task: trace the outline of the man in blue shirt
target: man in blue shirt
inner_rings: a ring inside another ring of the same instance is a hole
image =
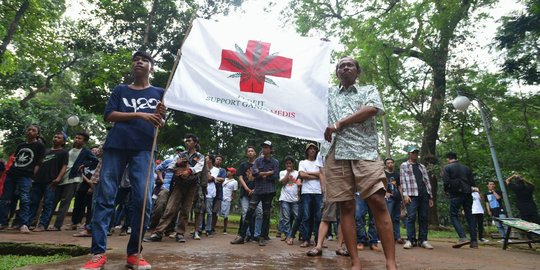
[[[105,142],[99,183],[95,186],[94,201],[94,215],[92,221],[92,243],[91,250],[93,257],[80,270],[88,270],[100,269],[106,264],[106,241],[109,223],[113,212],[114,202],[125,168],[129,165],[128,173],[132,189],[130,205],[133,215],[131,224],[132,230],[127,248],[127,264],[129,268],[151,269],[151,265],[138,255],[138,250],[141,226],[146,227],[149,219],[151,207],[151,193],[153,189],[154,179],[150,179],[154,168],[152,149],[156,129],[162,125],[166,107],[161,103],[164,93],[164,89],[152,86],[149,81],[149,76],[153,69],[154,60],[148,53],[139,51],[133,54],[131,65],[134,81],[131,85],[121,84],[115,87],[108,101],[104,114],[104,120],[115,123],[108,134]],[[141,213],[145,215],[144,224],[141,224]],[[146,205],[142,204],[146,195]],[[149,163],[151,167],[148,171]]]
[[[272,144],[270,141],[266,141],[261,144],[263,156],[256,159],[252,167],[252,173],[255,178],[255,186],[252,198],[249,203],[249,208],[243,223],[242,224],[238,235],[230,244],[243,244],[246,235],[246,231],[253,220],[253,216],[259,202],[262,202],[263,212],[263,220],[261,232],[259,239],[259,246],[266,246],[269,232],[270,218],[270,212],[273,198],[276,192],[276,182],[279,178],[278,161],[272,157]]]

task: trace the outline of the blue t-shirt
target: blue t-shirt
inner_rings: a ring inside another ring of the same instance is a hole
[[[160,103],[164,94],[164,89],[152,86],[141,90],[135,90],[128,87],[128,85],[120,84],[114,88],[106,106],[104,114],[105,120],[112,111],[123,112],[139,112],[154,113],[158,104]],[[155,129],[152,123],[138,118],[127,121],[114,122],[112,129],[109,131],[103,148],[106,149],[110,148],[114,149],[137,150],[151,150]]]

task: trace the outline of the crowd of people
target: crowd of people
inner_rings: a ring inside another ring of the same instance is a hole
[[[359,86],[356,82],[361,70],[356,60],[346,57],[339,61],[335,71],[340,84],[329,91],[329,124],[324,134],[326,141],[320,145],[307,143],[303,160],[296,161],[292,152],[279,162],[273,155],[273,142],[265,140],[258,147],[248,146],[245,150],[246,159],[236,168],[224,166],[222,155],[200,154],[200,139],[192,133],[184,135],[184,145],[177,147],[175,154],[161,162],[154,162],[154,132],[162,123],[165,107],[160,103],[164,90],[149,85],[149,75],[153,68],[153,58],[144,52],[136,52],[132,58],[133,84],[116,86],[109,100],[103,117],[114,124],[102,146],[86,147],[90,136],[82,131],[75,135],[71,149],[66,150],[67,135],[61,131],[55,133],[49,149],[45,148],[46,140],[40,138],[40,127],[33,123],[26,128],[26,141],[18,146],[8,167],[0,201],[0,230],[6,229],[19,199],[19,210],[11,225],[23,233],[64,230],[65,217],[74,198],[74,204],[70,225],[66,229],[79,230],[74,237],[92,237],[92,257],[81,269],[85,270],[100,269],[106,262],[107,239],[117,227],[122,235],[130,235],[127,246],[127,266],[151,270],[151,266],[141,255],[141,239],[146,242],[161,242],[168,236],[183,244],[188,238],[196,240],[213,237],[218,231],[216,226],[219,218],[223,224],[221,233],[229,234],[228,218],[234,203],[238,200],[241,211],[240,226],[231,244],[238,245],[253,241],[264,247],[269,242],[273,200],[278,195],[277,238],[287,245],[297,245],[306,249],[306,256],[322,256],[324,240],[336,239],[335,254],[350,257],[352,269],[360,269],[360,262],[357,251],[368,248],[376,252],[384,252],[387,269],[396,269],[395,244],[409,250],[415,247],[434,249],[428,238],[428,212],[433,205],[433,192],[426,167],[419,162],[419,150],[415,145],[407,148],[407,160],[401,164],[397,173],[392,157],[381,161],[377,148],[377,133],[375,127],[375,116],[382,114],[384,109],[377,91],[373,86]],[[493,181],[488,181],[486,193],[481,194],[470,169],[459,162],[456,152],[446,154],[447,164],[442,171],[444,189],[449,199],[451,221],[458,235],[457,247],[469,244],[471,248],[478,248],[478,241],[484,242],[484,202],[488,215],[495,217],[506,217],[500,193]],[[508,187],[518,194],[518,207],[524,220],[539,223],[538,213],[532,197],[534,186],[518,173],[505,180]],[[469,238],[462,227],[459,216],[462,210],[467,221]],[[144,99],[147,106],[125,103],[133,99]],[[497,221],[499,233],[505,236],[505,227]],[[400,232],[402,218],[406,231],[405,239]],[[57,208],[54,224],[50,224]]]

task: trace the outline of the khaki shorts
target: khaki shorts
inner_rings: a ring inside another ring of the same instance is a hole
[[[333,145],[326,157],[325,169],[326,183],[326,202],[341,202],[355,199],[355,193],[359,191],[361,199],[365,199],[372,195],[379,190],[386,188],[386,176],[384,172],[384,167],[382,161],[378,160],[374,161],[364,160],[335,160],[335,152]]]
[[[325,202],[327,201],[323,202],[323,207],[321,221],[332,222],[336,222],[337,220],[337,203],[335,202]]]

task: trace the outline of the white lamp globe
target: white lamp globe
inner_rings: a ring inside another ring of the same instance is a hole
[[[471,103],[470,99],[468,97],[464,96],[457,96],[454,100],[452,104],[453,104],[454,108],[460,111],[464,111],[467,110],[467,109]]]
[[[67,119],[67,122],[70,127],[71,126],[77,126],[79,123],[79,118],[77,116],[73,115],[71,116]]]

